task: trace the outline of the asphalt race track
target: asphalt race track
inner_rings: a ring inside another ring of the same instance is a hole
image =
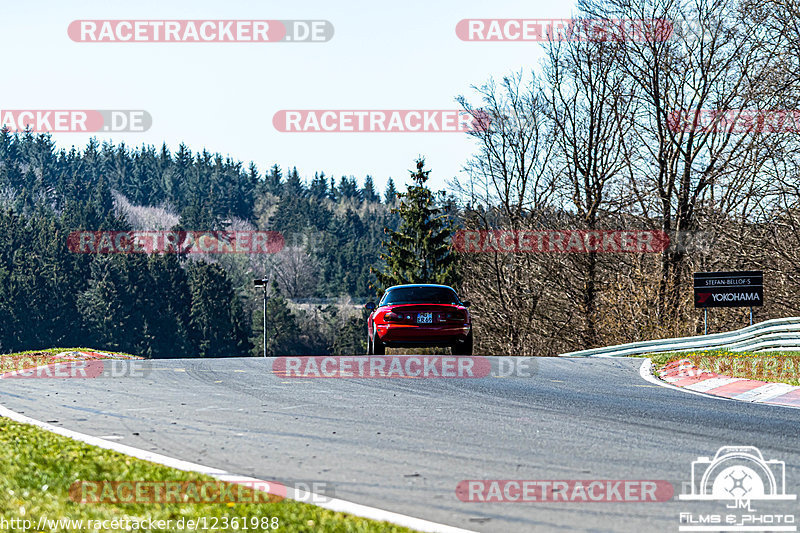
[[[785,461],[786,493],[800,493],[800,410],[712,399],[655,386],[639,377],[640,359],[538,358],[533,377],[489,377],[477,379],[288,379],[271,373],[271,360],[246,358],[166,360],[152,361],[152,370],[144,377],[81,379],[3,379],[0,383],[0,404],[27,416],[90,435],[120,437],[117,442],[244,475],[291,484],[297,481],[323,483],[337,498],[475,531],[678,531],[680,513],[719,511],[719,503],[678,501],[677,495],[690,479],[691,463],[701,456],[713,456],[722,445],[752,445],[760,448],[765,458]],[[629,503],[578,502],[474,503],[459,501],[454,490],[460,481],[478,479],[555,480],[667,480],[675,486],[675,496],[667,502]],[[800,503],[792,501],[754,504],[759,513],[772,508],[797,515]]]

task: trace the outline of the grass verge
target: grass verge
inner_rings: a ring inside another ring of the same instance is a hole
[[[726,350],[701,350],[703,351],[673,352],[652,354],[645,356],[651,358],[656,373],[663,367],[671,362],[684,359],[691,360],[696,367],[718,374],[729,376],[768,382],[785,383],[800,386],[800,351],[748,352],[733,352]]]
[[[162,533],[200,530],[199,524],[188,528],[189,519],[198,524],[204,519],[205,531],[356,532],[407,532],[412,530],[392,524],[370,520],[287,499],[283,500],[260,493],[248,499],[248,503],[193,503],[183,491],[181,503],[173,503],[176,499],[159,498],[170,503],[118,503],[130,492],[117,490],[112,498],[105,498],[105,503],[80,503],[80,486],[75,482],[178,482],[198,487],[207,482],[218,485],[218,481],[208,476],[181,471],[73,440],[27,424],[22,424],[0,417],[0,531],[94,532],[127,531]],[[39,364],[48,364],[54,355],[67,351],[94,351],[89,348],[40,350],[4,355],[0,358],[32,357]],[[105,487],[120,486],[104,483]],[[135,523],[139,529],[131,529]]]
[[[12,523],[14,519],[32,520],[34,532],[42,517],[54,521],[60,519],[83,520],[84,528],[54,524],[43,531],[125,531],[124,526],[114,529],[110,520],[146,521],[172,520],[172,528],[139,528],[140,532],[189,531],[177,527],[178,521],[205,518],[210,527],[215,517],[219,526],[215,531],[234,531],[233,518],[240,520],[238,531],[272,531],[269,526],[263,528],[262,517],[269,523],[275,517],[280,532],[405,532],[411,530],[390,524],[356,517],[291,500],[244,503],[202,504],[190,503],[139,503],[135,504],[79,503],[70,498],[70,489],[77,481],[173,481],[192,482],[215,481],[209,477],[177,470],[85,444],[32,426],[0,418],[0,525],[3,519],[9,522],[4,530],[23,530],[20,522]],[[102,528],[86,527],[89,521],[108,521]],[[242,519],[247,521],[248,529],[241,527]],[[226,516],[229,526],[222,528]]]
[[[26,370],[55,363],[75,361],[85,357],[78,354],[70,356],[65,352],[93,352],[91,359],[97,360],[108,359],[116,355],[124,356],[124,358],[134,358],[135,356],[121,352],[109,352],[105,351],[101,354],[90,348],[50,348],[52,349],[33,350],[22,352],[7,354],[0,354],[0,374],[10,372]]]
[[[85,352],[98,352],[98,350],[91,348],[86,348],[81,347],[77,348],[54,348],[35,350],[31,350],[22,352],[18,352],[10,354],[0,354],[0,358],[15,357],[40,356],[44,357],[47,356],[53,357],[52,356],[65,352],[74,352],[78,351]],[[99,352],[128,356],[132,357],[133,355],[122,352],[118,352],[106,350],[99,350]]]

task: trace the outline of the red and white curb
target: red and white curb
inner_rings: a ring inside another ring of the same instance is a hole
[[[70,377],[68,376],[53,376],[56,369],[71,365],[75,367],[81,363],[89,363],[91,364],[104,361],[135,360],[144,360],[145,358],[138,356],[103,352],[87,351],[66,351],[64,352],[37,357],[50,360],[49,361],[36,367],[21,368],[16,370],[0,373],[0,379],[8,378],[27,377],[31,377],[32,373],[39,372],[48,377]],[[30,361],[32,364],[37,358],[34,353],[29,356],[22,356],[17,358],[23,361]],[[84,366],[79,368],[87,368]],[[85,371],[83,377],[85,377]]]
[[[691,360],[683,359],[668,364],[658,372],[658,376],[662,382],[672,387],[698,394],[726,399],[756,403],[762,403],[796,408],[800,408],[800,387],[781,383],[773,383],[721,375],[695,366]],[[652,364],[648,358],[646,365],[642,365],[640,373],[644,378],[646,373],[656,379],[652,372]]]

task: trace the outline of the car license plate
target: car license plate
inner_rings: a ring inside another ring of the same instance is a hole
[[[433,314],[432,312],[428,312],[426,313],[418,313],[417,316],[417,323],[420,324],[432,324],[433,322]]]

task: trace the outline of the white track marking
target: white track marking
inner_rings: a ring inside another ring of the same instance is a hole
[[[707,392],[713,389],[744,380],[743,378],[721,377],[709,378],[690,385],[685,386],[685,388],[700,392]]]
[[[180,470],[208,475],[224,481],[239,483],[247,483],[249,487],[260,489],[265,484],[263,480],[233,474],[223,470],[178,459],[140,449],[119,443],[106,440],[49,424],[12,411],[0,404],[0,415],[21,423],[30,424],[54,433],[98,447],[115,451],[134,457]],[[435,533],[476,533],[471,530],[467,530],[376,508],[337,499],[329,498],[293,488],[287,487],[287,498],[300,501],[310,499],[316,503],[310,504],[337,512],[341,512],[379,521],[385,521],[421,531]]]
[[[764,402],[778,397],[793,391],[797,389],[797,387],[788,384],[780,383],[769,383],[740,394],[736,396],[736,399],[751,402]]]
[[[720,400],[734,401],[728,398],[712,395],[690,390],[667,383],[654,376],[652,372],[652,362],[649,358],[645,358],[642,365],[640,367],[640,376],[648,382],[667,388],[691,394],[702,396],[708,398]]]

